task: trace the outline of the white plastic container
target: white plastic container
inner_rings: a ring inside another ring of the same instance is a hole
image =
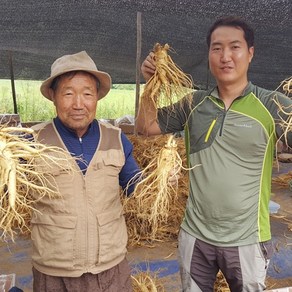
[[[292,292],[292,287],[286,287],[284,288],[275,289],[271,290],[267,290],[266,292]]]
[[[13,273],[14,274],[0,275],[0,292],[8,292],[9,290],[10,289],[15,286],[15,276],[17,276]]]

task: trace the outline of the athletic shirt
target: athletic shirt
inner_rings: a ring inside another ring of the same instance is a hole
[[[192,98],[191,104],[184,101],[176,104],[172,107],[166,107],[159,110],[158,119],[162,133],[185,131],[186,149],[190,168],[200,165],[189,171],[190,187],[185,214],[181,227],[191,235],[204,241],[219,246],[237,246],[251,244],[271,239],[269,215],[269,204],[271,189],[271,177],[276,137],[281,135],[281,128],[275,124],[275,120],[279,120],[278,108],[274,100],[275,97],[284,106],[291,106],[287,111],[291,111],[292,101],[282,94],[266,90],[249,83],[242,95],[235,99],[229,109],[225,110],[224,103],[219,97],[217,88],[210,91],[196,91]],[[292,145],[291,134],[288,135],[288,142]]]

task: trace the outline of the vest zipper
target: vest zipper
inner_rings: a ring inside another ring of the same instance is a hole
[[[86,241],[86,246],[87,252],[86,250],[87,255],[86,262],[86,267],[89,263],[89,250],[90,250],[88,238],[89,231],[88,228],[88,224],[89,220],[88,216],[88,212],[87,211],[86,226],[86,233],[85,237]],[[84,154],[83,149],[83,142],[82,137],[80,137],[78,138],[82,149],[82,159]],[[83,175],[83,183],[84,183],[83,187],[83,191],[86,193],[86,188],[84,176],[84,172]],[[88,202],[86,197],[86,208],[88,211]]]
[[[79,139],[78,137],[81,147],[82,152],[81,150],[82,153],[80,157],[80,158],[84,159],[84,155],[83,142],[82,137],[79,137]],[[85,170],[83,168],[82,172],[84,176],[85,173]]]

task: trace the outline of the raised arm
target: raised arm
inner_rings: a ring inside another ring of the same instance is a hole
[[[146,102],[142,99],[140,102],[139,109],[136,120],[136,128],[138,133],[144,135],[148,136],[162,134],[158,124],[157,119],[157,111],[156,107],[154,103],[148,101]],[[156,67],[154,58],[154,54],[152,51],[146,58],[143,62],[141,66],[141,71],[144,78],[146,82],[152,77],[155,71]]]

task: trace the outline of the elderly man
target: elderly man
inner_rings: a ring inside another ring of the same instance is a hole
[[[60,198],[55,199],[43,198],[37,202],[35,207],[39,212],[35,211],[31,219],[33,248],[32,257],[34,282],[33,287],[35,292],[64,291],[106,291],[111,292],[132,291],[129,265],[126,259],[127,231],[120,199],[120,187],[130,193],[134,186],[127,187],[128,182],[140,171],[132,155],[132,145],[120,129],[98,121],[95,118],[98,101],[107,95],[111,86],[111,77],[106,73],[98,70],[92,60],[84,50],[76,54],[62,56],[54,62],[51,68],[51,76],[41,84],[41,91],[44,96],[53,102],[56,108],[57,117],[48,123],[43,123],[35,127],[37,140],[43,143],[61,147],[76,159],[71,161],[74,171],[66,173],[54,166],[48,167],[48,176],[52,177],[61,194]]]

